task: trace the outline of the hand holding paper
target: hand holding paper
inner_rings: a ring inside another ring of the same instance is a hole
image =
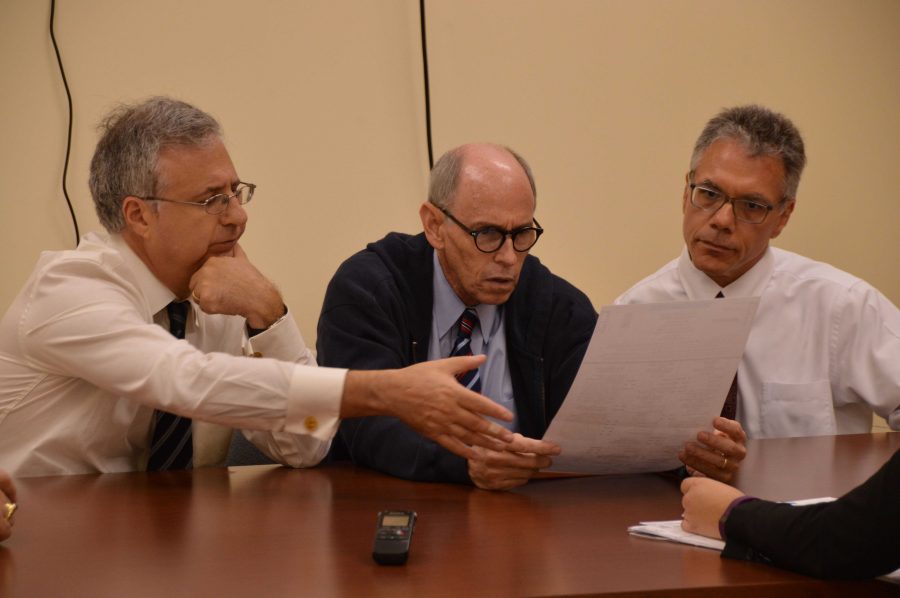
[[[758,303],[758,298],[729,299],[604,307],[600,312],[596,328],[582,364],[565,401],[543,437],[560,445],[563,454],[555,458],[551,471],[605,474],[653,472],[674,469],[680,465],[678,454],[685,442],[691,440],[719,414],[740,361]]]

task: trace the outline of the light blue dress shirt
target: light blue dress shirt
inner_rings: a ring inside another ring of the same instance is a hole
[[[474,307],[479,317],[480,325],[473,330],[471,337],[472,354],[487,354],[487,359],[480,369],[483,394],[514,414],[513,422],[496,422],[513,431],[518,430],[513,392],[507,357],[503,306],[480,304]],[[466,306],[455,293],[445,276],[436,254],[432,255],[434,265],[432,323],[427,359],[432,360],[448,357],[458,334],[457,323]]]

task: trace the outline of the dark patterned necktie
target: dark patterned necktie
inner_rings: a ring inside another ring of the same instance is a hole
[[[736,372],[734,378],[728,393],[720,415],[725,418],[734,420],[736,419],[737,403],[737,374]],[[724,298],[724,294],[720,291],[715,298]]]
[[[154,416],[155,424],[151,445],[150,457],[147,469],[151,471],[191,468],[192,460],[192,430],[191,419],[156,409]],[[189,302],[185,301],[181,302],[173,301],[167,307],[171,333],[178,339],[184,339]]]
[[[458,334],[450,355],[451,357],[460,356],[472,356],[471,341],[471,334],[475,327],[479,325],[479,320],[476,311],[472,308],[466,308],[460,318],[458,324]],[[481,389],[480,370],[478,368],[456,375],[459,382],[472,391],[480,393]]]

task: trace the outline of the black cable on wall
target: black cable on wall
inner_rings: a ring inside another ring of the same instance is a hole
[[[65,89],[68,105],[68,125],[66,150],[62,180],[62,188],[73,223],[75,234],[75,244],[77,248],[80,237],[78,222],[70,199],[67,190],[67,174],[71,150],[72,129],[73,121],[73,107],[71,94],[61,58],[54,31],[55,9],[55,0],[51,0],[50,21],[49,25],[50,35],[57,59],[60,72]]]
[[[421,42],[423,63],[425,108],[426,130],[429,168],[432,168],[434,164],[432,138],[431,112],[430,101],[430,91],[427,50],[426,31],[425,0],[419,0]]]
[[[71,217],[75,233],[75,246],[79,243],[80,235],[78,223],[67,189],[67,174],[71,151],[71,145],[73,121],[73,106],[71,94],[54,31],[55,15],[55,0],[51,0],[49,31],[66,94],[68,109],[68,119],[66,151],[62,179],[62,189]],[[430,97],[430,87],[428,65],[426,30],[425,0],[419,0],[421,44],[422,50],[426,130],[429,169],[434,166]]]

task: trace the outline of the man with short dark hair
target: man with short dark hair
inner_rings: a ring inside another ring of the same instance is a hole
[[[871,431],[873,411],[886,418],[893,429],[900,429],[900,313],[890,301],[866,282],[826,264],[768,245],[787,225],[795,206],[800,176],[806,161],[803,141],[797,128],[785,117],[761,106],[741,106],[722,111],[706,125],[695,146],[682,197],[684,248],[681,256],[630,289],[616,301],[621,304],[759,296],[761,300],[737,375],[736,417],[751,438],[861,433]]]
[[[453,374],[479,364],[475,357],[385,372],[368,372],[310,367],[316,365],[276,287],[252,265],[239,243],[248,219],[244,206],[253,198],[256,185],[240,180],[222,141],[219,125],[213,118],[189,104],[166,98],[154,98],[115,110],[105,122],[91,165],[90,185],[97,212],[107,233],[86,235],[74,251],[46,252],[0,323],[0,466],[17,476],[172,469],[223,463],[234,428],[240,428],[268,456],[292,466],[312,466],[325,456],[341,417],[382,414],[398,417],[445,447],[467,457],[475,454],[472,444],[501,449],[513,435],[477,414],[507,418],[508,411],[457,384]]]
[[[478,448],[468,460],[452,455],[393,418],[377,417],[344,420],[339,433],[354,462],[397,476],[415,480],[469,482],[486,489],[509,489],[525,483],[549,464],[560,448],[539,439],[560,407],[579,368],[598,317],[588,297],[528,254],[543,232],[535,217],[536,197],[534,180],[526,160],[506,147],[488,144],[470,144],[451,150],[441,157],[432,169],[428,200],[418,209],[425,232],[414,236],[392,233],[348,259],[339,268],[327,290],[318,329],[318,357],[320,364],[339,367],[394,368],[466,352],[486,354],[486,364],[459,380],[514,412],[515,440],[502,451]]]

